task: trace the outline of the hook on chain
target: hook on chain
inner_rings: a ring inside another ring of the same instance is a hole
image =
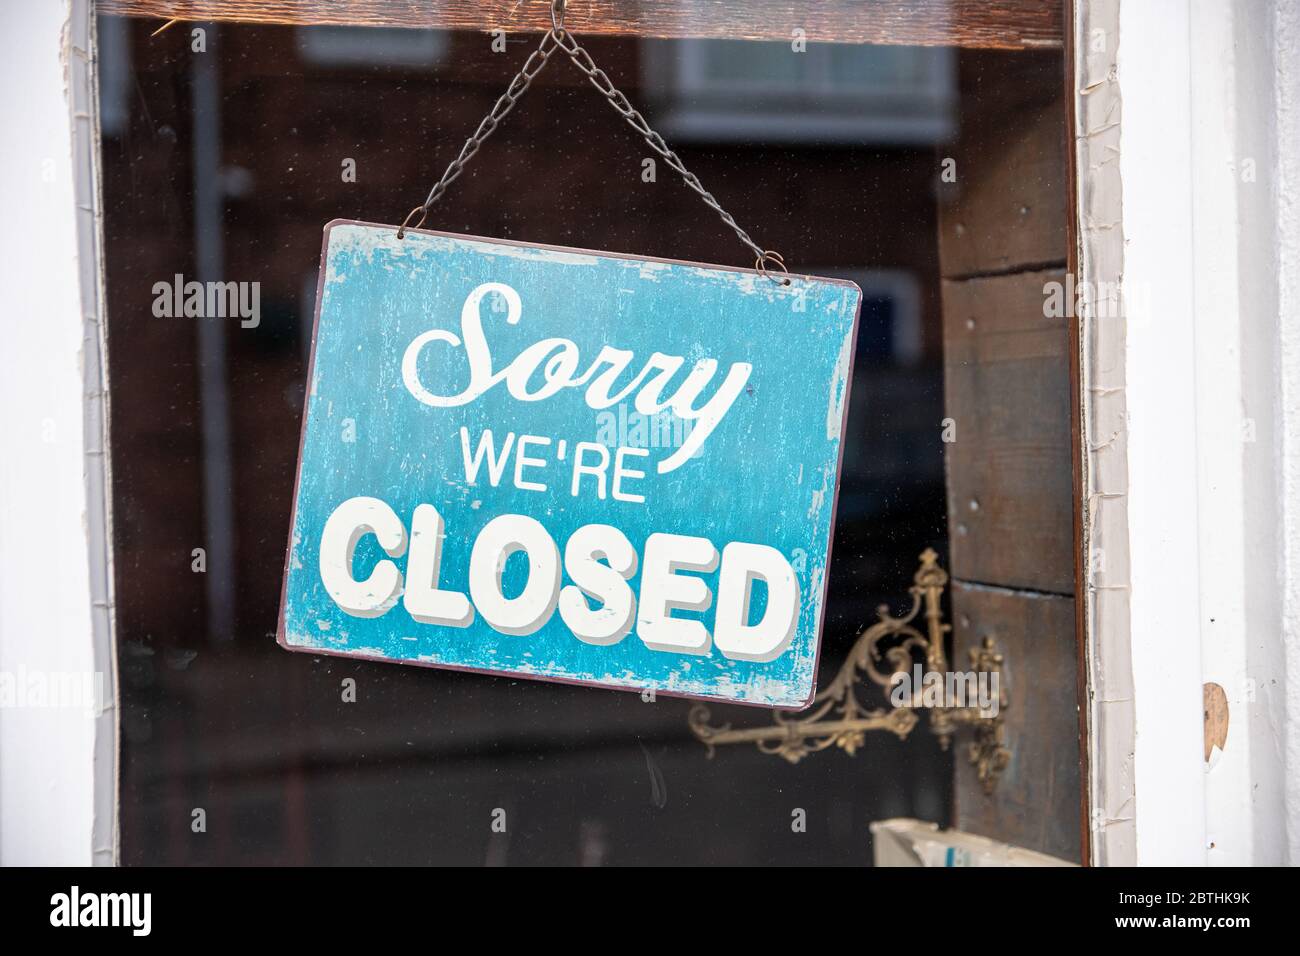
[[[761,275],[783,286],[787,286],[791,284],[787,268],[781,254],[774,250],[766,250],[755,260],[755,270]],[[781,276],[769,269],[769,265],[774,266],[780,270]]]
[[[405,233],[408,228],[419,229],[423,224],[429,211],[427,206],[423,204],[413,208],[400,225],[397,232],[397,238],[400,240],[404,238]],[[421,213],[419,220],[412,227],[410,224],[411,220],[417,213]]]
[[[553,32],[558,35],[564,33],[564,20],[566,0],[552,0],[550,10],[553,27]]]

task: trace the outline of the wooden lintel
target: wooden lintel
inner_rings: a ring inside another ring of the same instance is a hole
[[[578,35],[628,35],[659,38],[714,38],[859,43],[1003,49],[1060,48],[1064,39],[1061,0],[570,0],[565,24]],[[484,31],[539,32],[550,27],[549,0],[246,0],[99,0],[99,12],[111,15],[200,22],[225,21],[266,24],[388,26]]]

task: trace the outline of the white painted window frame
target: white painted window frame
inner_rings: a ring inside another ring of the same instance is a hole
[[[0,865],[111,865],[117,861],[117,702],[114,658],[110,495],[98,160],[92,0],[6,4],[0,34],[0,88],[7,90],[5,123],[0,124],[0,175],[6,184],[6,227],[0,231],[0,293],[3,297],[4,346],[0,347],[0,408],[4,409],[6,466],[0,470],[0,672],[25,685],[47,687],[70,675],[88,677],[99,690],[98,706],[19,706],[0,709]]]
[[[1077,0],[1074,7],[1076,100],[1075,148],[1081,280],[1120,282],[1124,306],[1121,317],[1085,317],[1081,328],[1088,654],[1093,862],[1105,864],[1254,865],[1300,862],[1300,396],[1299,54],[1300,8],[1290,0]],[[1223,687],[1230,707],[1227,743],[1205,760],[1202,686],[1210,681]]]

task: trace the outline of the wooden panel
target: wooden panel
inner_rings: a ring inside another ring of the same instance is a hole
[[[955,421],[955,441],[945,445],[952,575],[963,580],[1068,594],[1074,592],[1073,500],[1067,319],[1044,317],[1044,284],[1065,281],[1061,270],[943,281],[946,414]]]
[[[1081,859],[1079,724],[1076,697],[1075,611],[1073,598],[953,584],[954,667],[969,668],[968,650],[990,635],[1005,655],[1003,680],[1009,703],[1003,714],[1011,758],[992,795],[986,795],[964,751],[957,752],[955,827],[1077,862]]]
[[[991,635],[1005,656],[1005,685],[1009,698],[1004,738],[1012,759],[990,796],[961,751],[956,762],[954,826],[1079,862],[1083,848],[1075,556],[1077,501],[1073,478],[1071,318],[1045,316],[1046,283],[1065,283],[1070,201],[1063,57],[1053,53],[997,54],[965,50],[961,56],[961,131],[957,142],[939,154],[956,159],[957,179],[940,193],[939,240],[943,300],[946,414],[956,421],[956,441],[946,445],[955,667],[969,668],[969,648]]]
[[[942,274],[952,278],[1065,263],[1067,252],[1066,222],[1068,207],[1065,112],[1060,93],[1064,81],[1061,57],[1055,54],[1009,57],[1004,55],[966,53],[961,60],[962,95],[961,126],[958,144],[939,152],[956,160],[956,183],[945,185],[940,204],[940,257]]]
[[[803,30],[808,41],[919,45],[946,45],[1007,50],[1062,46],[1062,0],[734,0],[571,0],[565,24],[579,34],[623,34],[670,38],[695,37],[790,40],[796,28]],[[505,29],[512,32],[540,31],[551,27],[547,0],[449,0],[419,4],[406,0],[108,0],[100,0],[100,13],[168,19],[236,21],[283,24],[340,24],[474,30]]]

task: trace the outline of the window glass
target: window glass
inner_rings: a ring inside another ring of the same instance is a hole
[[[906,815],[948,824],[953,760],[930,734],[870,734],[854,756],[833,748],[793,764],[748,746],[724,746],[711,759],[686,723],[691,701],[289,653],[275,643],[322,228],[335,217],[396,224],[420,200],[520,67],[538,37],[513,35],[498,53],[489,34],[180,23],[153,36],[158,23],[101,18],[104,224],[112,411],[113,518],[122,709],[121,842],[124,863],[870,864],[870,821]],[[818,684],[827,685],[882,602],[903,610],[921,550],[935,547],[946,564],[942,343],[937,218],[939,158],[957,127],[956,51],[822,46],[801,59],[787,44],[584,39],[598,65],[680,145],[685,163],[763,246],[782,250],[793,270],[855,279],[864,292]],[[430,229],[738,266],[752,264],[717,217],[661,162],[653,182],[641,175],[650,150],[571,66],[557,57],[432,213]],[[176,278],[258,283],[259,320],[163,318],[153,312],[154,285]],[[740,725],[770,723],[765,711],[714,706],[713,719]],[[813,102],[830,123],[801,125],[791,103]],[[692,122],[709,111],[754,122]]]

